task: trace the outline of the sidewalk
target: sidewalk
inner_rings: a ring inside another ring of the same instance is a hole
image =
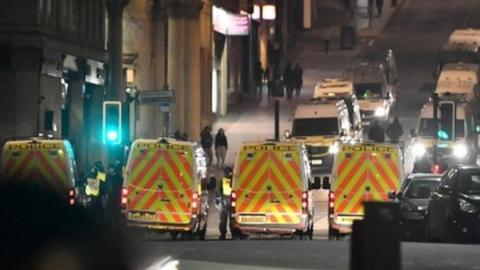
[[[294,110],[297,104],[309,99],[317,82],[324,78],[342,76],[343,69],[358,55],[362,49],[373,43],[375,38],[379,36],[405,0],[398,0],[397,7],[391,8],[390,1],[385,0],[382,17],[373,17],[369,28],[361,28],[366,26],[365,7],[359,6],[355,11],[358,30],[358,42],[353,50],[340,50],[340,44],[339,35],[332,37],[330,54],[324,54],[323,47],[322,31],[333,23],[339,27],[344,23],[337,15],[344,13],[338,0],[321,0],[320,2],[319,12],[327,12],[328,16],[324,16],[325,21],[320,21],[316,27],[299,33],[294,49],[288,58],[293,62],[298,63],[304,68],[304,87],[300,97],[295,97],[289,101],[284,98],[280,99],[281,116],[280,127],[281,137],[285,129],[290,129]],[[242,103],[234,106],[227,116],[219,119],[212,125],[215,133],[220,127],[225,129],[229,144],[226,160],[227,164],[234,164],[236,154],[242,142],[247,141],[262,140],[274,137],[274,104],[273,100],[269,102],[266,97],[266,89],[264,89],[263,99],[259,100],[246,100]],[[368,0],[357,0],[361,3]]]

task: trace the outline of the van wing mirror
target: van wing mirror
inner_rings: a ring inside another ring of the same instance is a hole
[[[415,129],[411,129],[410,131],[410,135],[413,139],[414,137],[415,139],[416,135]]]
[[[310,189],[317,189],[315,190],[321,189],[322,185],[320,177],[314,177],[314,179],[313,183],[310,183]]]
[[[286,139],[290,139],[292,136],[291,131],[290,133],[290,129],[289,131],[288,129],[284,131],[284,136]]]

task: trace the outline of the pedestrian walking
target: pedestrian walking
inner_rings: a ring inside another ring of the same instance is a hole
[[[207,126],[202,130],[201,135],[201,144],[204,151],[206,155],[207,159],[207,166],[211,166],[211,165],[213,158],[212,145],[213,147],[213,138],[211,134],[211,128],[208,126]]]
[[[264,71],[262,67],[261,62],[258,61],[256,65],[255,72],[255,77],[256,87],[256,91],[257,89],[260,96],[262,95],[262,83]]]
[[[294,87],[296,95],[297,96],[299,96],[302,88],[303,86],[303,71],[299,64],[297,63],[293,71],[294,77]]]
[[[329,54],[330,42],[332,35],[332,33],[330,33],[334,30],[330,27],[328,27],[324,29],[322,36],[324,44],[324,50],[325,54]]]
[[[369,18],[372,18],[373,16],[374,4],[374,0],[368,0],[368,8],[367,6],[368,14]]]
[[[232,190],[232,186],[233,170],[229,167],[224,168],[224,175],[222,179],[222,182],[218,185],[216,197],[215,204],[218,208],[220,210],[220,214],[219,218],[220,220],[219,224],[220,240],[226,240],[227,228],[229,224],[229,219],[231,211],[230,205],[230,198]]]
[[[215,137],[215,152],[217,161],[217,165],[218,167],[223,169],[224,167],[226,152],[228,148],[228,142],[223,128],[220,128],[217,133]]]
[[[386,135],[391,139],[389,140],[395,143],[398,143],[400,138],[403,134],[403,130],[402,126],[399,121],[399,117],[395,117],[392,123],[388,125],[387,129],[386,130]]]
[[[378,15],[379,16],[383,15],[382,14],[382,10],[384,2],[384,0],[376,0],[376,4]]]
[[[370,128],[368,134],[368,139],[377,143],[383,143],[385,140],[385,134],[384,130],[380,125],[378,120],[374,122],[374,123]]]
[[[284,95],[284,86],[281,77],[281,73],[278,67],[276,67],[272,75],[272,79],[270,80],[271,86],[271,92],[272,96],[277,97],[283,97]]]
[[[288,62],[284,70],[283,75],[283,83],[286,89],[287,97],[287,99],[291,99],[292,97],[294,85],[293,77],[293,71],[292,66],[290,62]]]

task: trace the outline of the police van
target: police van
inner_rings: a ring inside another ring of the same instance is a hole
[[[332,181],[328,198],[329,237],[334,237],[351,232],[353,221],[363,219],[364,214],[363,203],[366,201],[388,201],[388,192],[397,191],[403,178],[403,158],[402,151],[399,145],[392,144],[361,143],[353,145],[341,145],[336,156]]]
[[[344,79],[336,79],[328,78],[330,79],[325,79],[318,83],[314,89],[313,100],[343,100],[346,104],[349,115],[350,122],[354,140],[358,141],[362,139],[363,133],[362,123],[359,105],[353,89],[353,84],[350,80]]]
[[[458,29],[452,32],[446,44],[444,45],[439,54],[439,64],[436,71],[434,72],[433,77],[436,79],[446,64],[451,63],[465,63],[480,64],[480,54],[479,50],[480,38],[480,29],[473,29]]]
[[[291,142],[246,142],[241,145],[235,164],[233,177],[231,197],[231,227],[233,239],[250,234],[269,234],[290,235],[300,238],[313,239],[314,211],[312,190],[320,188],[319,178],[315,180],[311,177],[310,166],[307,151],[304,145]]]
[[[412,170],[415,172],[431,172],[426,170],[429,166],[421,164],[427,162],[434,164],[432,159],[433,155],[434,147],[436,147],[438,153],[442,158],[446,162],[451,166],[458,164],[467,164],[471,162],[470,159],[476,157],[476,146],[477,140],[475,116],[471,110],[472,108],[466,100],[454,96],[450,97],[443,97],[439,102],[437,113],[438,121],[438,126],[436,126],[433,114],[433,102],[430,100],[422,107],[416,129],[410,132],[412,137],[408,151],[409,158],[413,166]],[[437,134],[434,133],[437,129]],[[435,139],[438,138],[438,143]]]
[[[142,228],[160,232],[169,232],[174,239],[180,234],[185,237],[191,238],[204,239],[207,226],[208,204],[208,191],[215,187],[215,182],[212,178],[207,183],[206,174],[206,159],[203,149],[199,144],[192,142],[180,141],[168,138],[158,139],[137,139],[132,144],[125,171],[121,202],[123,212],[126,218],[127,226],[137,228]]]
[[[65,202],[71,205],[75,205],[78,201],[80,195],[76,185],[78,185],[78,178],[74,156],[73,149],[69,141],[56,139],[34,138],[25,140],[14,140],[8,141],[3,145],[2,160],[2,180],[6,182],[13,181],[27,185],[34,185],[52,191],[65,198]]]
[[[472,101],[478,99],[480,93],[478,92],[479,88],[480,66],[476,64],[468,63],[448,63],[450,64],[445,64],[439,76],[436,87],[435,93],[437,93],[440,98],[457,95],[463,95],[468,101]]]
[[[312,175],[320,177],[330,177],[334,158],[339,142],[350,142],[354,141],[355,132],[351,127],[348,110],[347,106],[343,100],[314,100],[307,103],[299,104],[296,108],[292,125],[292,129],[290,137],[292,141],[306,144],[311,158],[312,170]]]
[[[376,120],[386,122],[389,118],[391,110],[396,100],[396,85],[389,84],[384,66],[381,64],[373,64],[369,62],[363,62],[353,65],[352,67],[345,70],[344,77],[352,81],[355,95],[356,95],[360,107],[363,124],[367,126]]]

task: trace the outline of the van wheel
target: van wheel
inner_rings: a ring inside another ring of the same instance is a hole
[[[198,231],[196,234],[198,236],[198,240],[205,240],[206,234],[206,225],[205,227]]]
[[[170,235],[171,239],[175,241],[175,239],[176,241],[179,234],[178,232],[170,232]]]
[[[331,240],[339,240],[340,238],[340,233],[338,229],[333,228],[330,226],[329,225],[328,232],[328,239]]]

